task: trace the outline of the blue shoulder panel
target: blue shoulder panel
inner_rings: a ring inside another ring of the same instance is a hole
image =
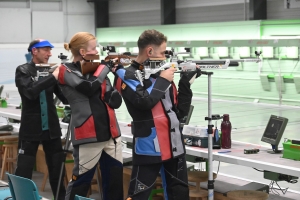
[[[126,70],[124,69],[120,69],[116,71],[117,74],[123,81],[124,82],[133,90],[136,91],[136,87],[141,84],[140,83],[138,80],[128,79],[125,80],[125,76]],[[150,78],[150,79],[152,83],[152,85],[148,88],[147,89],[148,93],[150,94],[152,90],[156,80],[152,78]]]
[[[120,69],[118,70],[117,70],[116,74],[117,72],[117,74],[123,81],[124,82],[133,90],[136,91],[136,87],[140,84],[140,82],[136,80],[128,79],[125,80],[124,76],[125,77],[126,70],[124,69]]]
[[[156,79],[149,77],[151,78],[149,78],[152,83],[150,87],[148,88],[147,89],[148,93],[150,94],[156,81]]]

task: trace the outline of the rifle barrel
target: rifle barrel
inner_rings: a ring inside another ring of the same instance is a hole
[[[198,62],[193,60],[193,62],[199,65],[224,65],[225,63],[225,61],[216,61],[212,62],[200,61]],[[234,61],[233,63],[232,60],[229,64],[230,67],[235,67],[239,66],[239,63]]]

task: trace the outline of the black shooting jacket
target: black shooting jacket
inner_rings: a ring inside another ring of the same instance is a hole
[[[21,97],[22,102],[22,106],[21,123],[19,133],[19,137],[21,140],[36,141],[43,140],[48,138],[52,139],[56,138],[61,137],[61,130],[55,104],[54,103],[54,98],[53,93],[63,102],[61,103],[68,104],[67,99],[63,95],[54,76],[51,74],[47,75],[49,76],[37,78],[37,70],[35,63],[31,62],[18,66],[15,73],[15,83]]]

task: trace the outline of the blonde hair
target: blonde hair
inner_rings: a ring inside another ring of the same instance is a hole
[[[69,43],[64,43],[64,47],[67,51],[71,50],[73,57],[80,55],[79,49],[86,49],[88,44],[88,41],[95,39],[96,39],[96,37],[90,33],[86,32],[78,32],[72,37]]]

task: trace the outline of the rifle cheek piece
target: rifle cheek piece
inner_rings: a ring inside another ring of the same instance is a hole
[[[135,76],[140,82],[142,86],[144,86],[143,81],[150,78],[151,74],[155,74],[161,71],[170,67],[176,67],[178,66],[177,63],[167,63],[165,60],[165,58],[150,58],[143,63],[143,68],[135,71]]]

